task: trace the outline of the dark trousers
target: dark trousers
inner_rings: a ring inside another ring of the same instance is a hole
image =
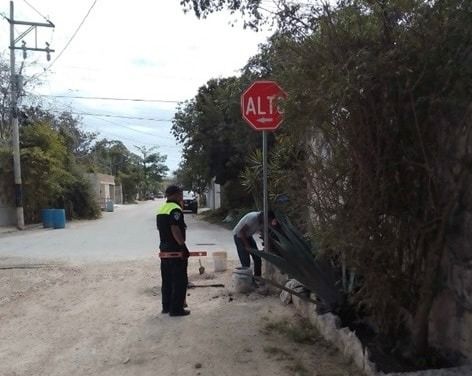
[[[261,276],[261,264],[262,266],[261,257],[251,254],[247,251],[243,242],[240,238],[235,235],[234,240],[237,250],[240,261],[243,267],[250,267],[250,255],[254,262],[254,276]],[[251,248],[257,249],[257,245],[255,241],[252,236],[247,238],[250,244]]]
[[[162,309],[171,313],[177,313],[183,311],[185,301],[188,282],[187,272],[188,260],[176,259],[161,259],[161,267],[162,285],[161,289],[162,295]]]

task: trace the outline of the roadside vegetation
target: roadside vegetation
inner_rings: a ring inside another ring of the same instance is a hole
[[[281,362],[291,374],[300,375],[314,375],[313,371],[316,370],[316,374],[325,375],[338,375],[353,376],[359,374],[354,365],[343,360],[341,355],[333,346],[323,339],[317,331],[307,320],[296,317],[288,317],[275,320],[266,320],[262,322],[260,331],[263,335],[276,340],[277,345],[266,345],[263,350],[267,357],[276,362]],[[316,347],[316,351],[312,350]]]
[[[282,255],[281,264],[294,259],[294,252],[306,259],[306,246],[313,261],[286,272],[310,286],[320,285],[319,257],[332,269],[331,290],[325,285],[328,297],[337,296],[326,305],[346,322],[369,323],[369,329],[380,338],[384,353],[399,360],[399,367],[424,368],[438,365],[437,353],[428,347],[429,319],[434,300],[443,286],[440,270],[449,235],[462,230],[471,178],[471,117],[470,98],[472,78],[472,3],[456,0],[391,0],[379,1],[347,0],[336,4],[274,1],[276,8],[269,14],[263,1],[198,1],[183,0],[182,5],[201,19],[224,9],[242,13],[246,27],[255,29],[272,25],[277,31],[241,71],[241,76],[209,80],[192,100],[182,104],[174,120],[174,133],[185,149],[180,171],[195,188],[202,187],[214,177],[222,185],[223,209],[228,213],[240,207],[261,208],[262,186],[260,136],[241,121],[238,95],[255,79],[276,79],[288,94],[283,126],[269,137],[269,195],[272,207],[284,213],[301,235],[282,244],[292,255]]]
[[[122,185],[124,202],[129,203],[134,202],[138,196],[144,198],[148,193],[161,191],[161,183],[168,170],[165,164],[166,156],[159,153],[156,148],[138,147],[139,153],[133,153],[119,140],[100,139],[98,134],[82,130],[81,119],[68,111],[57,113],[54,109],[49,110],[39,105],[24,105],[20,110],[19,116],[20,130],[20,144],[23,190],[23,202],[26,223],[39,223],[41,209],[51,207],[64,208],[68,218],[96,218],[100,216],[100,209],[86,173],[100,173],[114,175],[116,184]],[[3,199],[13,204],[13,160],[11,148],[11,128],[9,118],[9,75],[6,63],[0,57],[0,125],[0,193]],[[35,98],[24,97],[22,102],[33,103]]]
[[[400,370],[453,364],[461,359],[440,359],[428,345],[430,312],[445,280],[440,268],[451,236],[461,237],[469,214],[472,158],[471,144],[472,40],[472,2],[460,0],[345,0],[334,3],[275,0],[269,11],[264,0],[181,0],[183,8],[201,18],[225,9],[242,15],[246,28],[273,27],[274,34],[234,77],[212,78],[199,89],[194,98],[180,104],[174,118],[172,131],[183,148],[182,162],[174,179],[188,189],[202,194],[214,177],[222,189],[222,210],[204,215],[210,219],[227,218],[229,228],[247,210],[261,208],[262,186],[261,137],[240,119],[240,94],[256,79],[277,80],[289,96],[284,106],[285,122],[279,130],[269,135],[269,195],[271,206],[278,211],[281,227],[270,233],[277,252],[267,258],[318,295],[323,310],[338,313],[345,324],[364,333],[383,357],[393,357]],[[123,187],[125,202],[154,191],[167,171],[165,157],[155,150],[143,147],[132,154],[121,141],[102,139],[81,129],[81,120],[66,111],[59,115],[32,104],[21,109],[21,152],[24,177],[26,222],[38,221],[40,208],[49,205],[65,207],[71,217],[92,218],[100,214],[83,174],[87,172],[112,173]],[[8,68],[0,58],[0,174],[5,193],[10,191],[7,182],[12,181],[10,141],[11,131],[8,120]]]

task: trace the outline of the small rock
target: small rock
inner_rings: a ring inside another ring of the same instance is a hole
[[[202,368],[202,364],[200,363],[196,363],[195,366],[196,369],[198,369]]]
[[[230,296],[228,300],[230,302],[234,301],[232,300],[234,299]]]
[[[125,364],[129,363],[130,359],[129,357],[127,358],[123,361],[123,364]]]

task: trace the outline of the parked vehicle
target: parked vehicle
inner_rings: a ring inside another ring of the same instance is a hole
[[[197,213],[198,209],[198,204],[197,197],[195,193],[191,191],[183,191],[183,210],[189,210],[193,212],[191,213]]]
[[[146,193],[145,196],[145,200],[154,200],[155,198],[154,193]]]

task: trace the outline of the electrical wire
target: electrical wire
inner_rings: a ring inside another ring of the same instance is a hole
[[[90,100],[101,100],[124,101],[143,102],[166,103],[179,103],[183,101],[172,100],[154,99],[129,98],[108,97],[88,96],[74,96],[58,95],[54,95],[36,94],[32,93],[35,95],[44,97],[59,98],[83,99]]]
[[[135,120],[151,121],[162,122],[170,122],[173,120],[171,119],[147,118],[145,117],[137,117],[124,115],[102,114],[92,113],[86,112],[70,111],[70,113],[77,115],[87,116],[104,117],[121,118]],[[53,110],[50,112],[59,112],[54,110]]]
[[[156,119],[154,118],[150,119],[138,117],[134,117],[122,115],[102,114],[96,114],[88,113],[84,112],[74,111],[69,107],[61,104],[62,109],[49,109],[48,111],[55,113],[59,113],[68,112],[75,115],[80,115],[91,116],[107,122],[111,124],[125,128],[135,132],[162,138],[176,140],[173,138],[168,136],[158,135],[152,133],[134,129],[129,126],[132,124],[124,124],[115,122],[108,119],[102,119],[102,117],[116,117],[120,118],[123,117],[127,119],[140,120],[160,121],[164,122],[172,120],[162,119]],[[51,102],[53,106],[57,106],[57,103]]]
[[[101,118],[99,117],[95,117],[100,120],[105,121],[113,125],[125,128],[135,132],[140,133],[147,135],[154,136],[152,137],[157,137],[165,139],[174,140],[176,139],[168,136],[159,135],[148,132],[143,131],[135,129],[131,127],[124,124],[122,124],[106,119]]]
[[[143,142],[139,140],[133,139],[111,132],[107,130],[103,131],[104,130],[100,131],[97,126],[95,130],[95,131],[99,133],[103,132],[118,138],[138,144],[143,144],[148,145],[157,146],[160,148],[177,149],[181,148],[177,145],[158,145],[157,143],[153,142]],[[105,121],[105,119],[96,118],[99,120]]]
[[[94,0],[87,12],[64,47],[63,48],[57,55],[51,63],[50,65],[45,68],[44,68],[43,72],[37,73],[39,74],[34,75],[30,78],[30,82],[33,78],[37,78],[48,71],[57,61],[62,55],[69,46],[78,33],[81,28],[90,14],[92,10],[96,4],[98,0]]]
[[[40,12],[32,5],[26,0],[22,0],[32,9],[41,17],[49,23],[53,23],[51,21]]]

